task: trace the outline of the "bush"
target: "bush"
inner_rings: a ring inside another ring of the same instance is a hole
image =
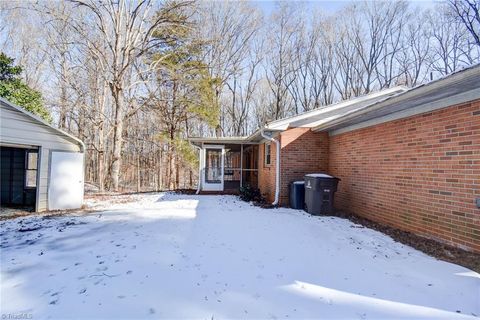
[[[261,203],[265,201],[261,194],[259,189],[257,188],[253,188],[253,187],[249,185],[245,185],[245,186],[240,187],[240,197],[243,201],[250,202],[252,201]]]

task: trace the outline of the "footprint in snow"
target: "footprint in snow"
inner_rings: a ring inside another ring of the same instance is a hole
[[[84,293],[88,290],[86,288],[85,288],[81,290],[77,293],[82,294]]]
[[[59,300],[60,299],[55,299],[57,300],[53,300],[48,303],[51,305],[57,305]]]
[[[129,270],[125,273],[128,274],[132,274],[133,271]]]
[[[150,308],[149,310],[149,314],[155,314],[155,309],[154,308]]]

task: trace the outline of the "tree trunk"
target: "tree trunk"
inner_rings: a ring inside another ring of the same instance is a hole
[[[193,188],[193,174],[191,168],[189,171],[189,187],[192,188]]]
[[[179,162],[178,155],[175,155],[175,189],[179,188],[180,184],[180,179],[179,175],[180,173],[179,166]]]
[[[113,191],[119,191],[119,184],[121,165],[121,158],[123,139],[122,135],[123,133],[123,117],[124,103],[121,89],[118,87],[114,87],[112,90],[112,95],[114,99],[115,103],[115,116],[114,129],[113,146],[111,172],[112,187]]]
[[[105,152],[104,147],[105,149],[104,140],[104,132],[103,121],[102,123],[98,128],[98,149],[97,170],[99,191],[104,191],[105,185]]]
[[[137,155],[137,192],[140,192],[141,188],[141,178],[140,161],[140,155]]]

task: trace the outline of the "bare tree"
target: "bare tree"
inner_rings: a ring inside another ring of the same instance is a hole
[[[459,20],[463,23],[466,28],[471,35],[476,45],[480,47],[480,2],[477,0],[449,0],[448,2]]]
[[[396,59],[397,59],[402,79],[399,81],[408,86],[414,86],[425,81],[428,75],[428,65],[431,55],[430,51],[431,34],[425,14],[424,13],[413,12],[403,37],[403,47]]]
[[[161,12],[164,14],[156,14],[154,1],[149,0],[137,2],[132,2],[125,0],[102,2],[78,0],[71,0],[74,4],[90,13],[92,26],[103,38],[106,46],[98,47],[88,40],[89,34],[81,34],[85,37],[86,45],[93,45],[91,48],[95,54],[96,58],[100,60],[105,68],[105,75],[108,80],[109,88],[113,99],[114,111],[114,130],[112,158],[110,168],[111,177],[113,190],[118,191],[121,166],[121,159],[123,144],[124,121],[127,109],[125,91],[132,83],[132,69],[135,62],[153,47],[161,44],[162,40],[152,36],[158,27],[165,24],[173,24],[178,23],[168,14],[180,6],[186,6],[187,2],[172,3]],[[73,27],[80,32],[84,31],[83,27],[84,21],[73,21]]]
[[[445,75],[455,71],[462,66],[461,59],[464,52],[461,50],[465,40],[465,35],[464,30],[461,24],[451,18],[448,13],[448,6],[443,6],[438,9],[430,12],[428,19],[432,37],[431,55],[430,58],[431,59],[430,68],[432,71],[437,72],[441,75]]]
[[[25,67],[25,80],[43,94],[46,105],[51,110],[55,124],[82,139],[87,146],[86,161],[86,179],[104,189],[157,190],[164,187],[172,188],[191,186],[195,179],[195,155],[184,139],[190,135],[247,135],[268,121],[308,110],[398,84],[413,86],[480,61],[480,47],[478,43],[478,0],[449,0],[445,3],[435,3],[432,11],[415,7],[411,2],[351,2],[336,12],[323,14],[310,3],[278,3],[266,20],[261,9],[252,2],[167,2],[116,0],[73,0],[66,2],[29,2],[13,1],[0,3],[0,48]],[[192,71],[182,63],[183,72],[179,72],[178,65],[172,69],[165,62],[186,48],[180,46],[165,55],[165,48],[171,45],[171,35],[180,30],[185,32],[175,39],[191,43],[187,64],[193,62],[201,67]],[[188,23],[179,23],[174,8],[188,8]],[[220,116],[213,106],[221,105]]]
[[[199,23],[199,36],[208,40],[208,45],[205,54],[205,61],[210,67],[211,75],[221,81],[216,94],[217,100],[221,107],[221,112],[219,126],[216,131],[217,135],[233,134],[229,130],[233,124],[237,133],[242,124],[237,123],[245,113],[245,103],[238,111],[239,94],[240,86],[249,90],[250,86],[243,81],[252,82],[256,72],[251,73],[251,68],[257,69],[259,56],[258,51],[254,53],[254,39],[258,36],[262,21],[259,11],[246,2],[202,2],[199,7],[201,23]]]
[[[270,21],[271,28],[265,31],[268,54],[266,56],[265,76],[267,80],[271,91],[272,99],[270,105],[271,115],[270,113],[271,120],[283,118],[291,112],[291,105],[289,93],[290,87],[295,80],[295,72],[293,64],[294,48],[301,24],[301,20],[298,15],[298,6],[286,3],[278,3],[276,11],[271,14]]]

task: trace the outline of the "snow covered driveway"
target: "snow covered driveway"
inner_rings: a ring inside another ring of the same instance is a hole
[[[438,319],[465,319],[480,315],[480,275],[462,267],[437,260],[396,242],[381,233],[354,225],[347,220],[331,217],[312,217],[298,210],[284,209],[263,209],[249,205],[230,196],[193,196],[169,194],[137,195],[132,203],[109,205],[107,210],[82,216],[67,216],[51,218],[35,217],[20,218],[1,222],[1,314],[9,316],[24,313],[35,319],[46,318],[259,318]]]

